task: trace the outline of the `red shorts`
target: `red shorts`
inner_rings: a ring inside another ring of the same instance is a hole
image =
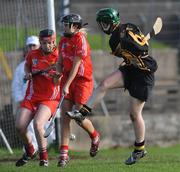
[[[92,93],[93,89],[93,80],[89,80],[82,78],[75,78],[71,84],[69,90],[69,94],[65,96],[65,98],[71,100],[73,103],[86,104],[88,100]],[[63,87],[67,80],[67,78],[68,77],[64,76],[63,77],[61,80],[61,84],[60,88],[64,88]],[[62,92],[62,89],[61,90]]]
[[[58,101],[54,100],[41,101],[37,100],[39,101],[35,100],[29,100],[25,99],[23,102],[22,100],[21,107],[24,107],[32,111],[32,112],[34,115],[37,109],[40,104],[46,105],[51,110],[51,114],[54,115],[55,112],[58,105]]]

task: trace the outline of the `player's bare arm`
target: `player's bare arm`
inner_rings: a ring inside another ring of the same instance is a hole
[[[63,89],[63,91],[65,95],[69,93],[69,87],[72,82],[77,74],[78,72],[79,67],[81,63],[81,58],[80,57],[76,57],[73,63],[73,65],[72,70],[71,70],[67,81]]]
[[[25,80],[29,80],[32,79],[32,74],[30,69],[27,64],[26,62],[24,67],[25,73],[25,78],[24,76]]]

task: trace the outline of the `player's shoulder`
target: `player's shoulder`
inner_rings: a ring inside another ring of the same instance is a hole
[[[64,35],[61,35],[59,42],[64,41],[67,39]]]
[[[139,28],[136,24],[132,23],[124,23],[126,24],[121,24],[123,25],[121,26],[127,30],[131,30]]]
[[[66,37],[62,35],[61,36],[61,37],[58,43],[58,48],[60,48],[66,41],[67,43]]]
[[[41,56],[41,52],[40,47],[39,49],[33,50],[32,50],[29,52],[27,54],[25,60],[26,58],[26,61],[31,59],[35,57],[37,58],[37,57]]]
[[[82,32],[76,32],[78,33],[74,34],[74,39],[84,39],[85,38],[85,34]]]
[[[131,31],[137,33],[141,33],[141,30],[139,26],[135,24],[131,23],[126,23],[125,27],[126,25],[125,29],[126,28],[127,31]]]
[[[40,48],[39,48],[35,50],[32,50],[27,54],[31,56],[32,54],[32,56],[36,55],[40,53]]]

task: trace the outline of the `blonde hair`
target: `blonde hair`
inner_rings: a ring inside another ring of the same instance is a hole
[[[86,36],[87,36],[88,29],[86,28],[82,28],[78,31],[82,33]]]

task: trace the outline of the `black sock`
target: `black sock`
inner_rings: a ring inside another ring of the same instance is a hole
[[[139,152],[143,150],[144,150],[145,146],[145,140],[139,143],[135,142],[134,145],[134,152]]]

